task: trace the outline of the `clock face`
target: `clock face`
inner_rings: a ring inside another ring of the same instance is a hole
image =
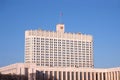
[[[61,26],[60,29],[63,29],[63,26]]]

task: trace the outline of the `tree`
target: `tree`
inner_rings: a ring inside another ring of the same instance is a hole
[[[28,78],[26,76],[22,75],[10,74],[1,74],[0,72],[0,80],[28,80]]]

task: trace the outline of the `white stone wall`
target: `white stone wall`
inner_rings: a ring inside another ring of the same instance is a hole
[[[67,67],[69,68],[53,67],[44,67],[36,66],[35,64],[31,64],[17,63],[18,64],[14,64],[0,68],[0,72],[3,74],[10,74],[8,73],[14,74],[12,73],[16,74],[20,74],[19,70],[20,70],[21,67],[21,72],[22,74],[26,73],[24,71],[25,68],[28,68],[28,76],[29,80],[33,80],[33,79],[35,80],[37,76],[38,77],[42,78],[41,79],[41,80],[47,78],[52,78],[52,77],[57,79],[58,80],[85,80],[83,79],[88,80],[120,80],[120,67],[114,68],[99,69],[97,68],[75,68]],[[41,74],[45,74],[42,76],[40,76],[36,75],[37,71],[41,73]],[[35,74],[32,74],[33,73]]]
[[[79,33],[65,33],[64,30],[64,26],[63,24],[59,25],[61,24],[57,25],[57,30],[56,32],[40,30],[27,30],[25,33],[25,63],[36,63],[37,66],[41,66],[56,67],[83,67],[92,68],[94,67],[93,60],[93,39],[91,35],[87,35]],[[61,29],[61,27],[62,25],[63,29]]]

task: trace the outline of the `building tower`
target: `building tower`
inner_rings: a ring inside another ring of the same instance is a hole
[[[25,63],[34,63],[38,66],[58,67],[77,67],[77,68],[81,67],[92,68],[94,67],[93,60],[93,39],[91,35],[87,35],[79,33],[67,33],[63,30],[65,30],[65,28],[64,24],[58,24],[56,25],[56,29],[55,33],[54,31],[36,30],[29,30],[25,31]]]

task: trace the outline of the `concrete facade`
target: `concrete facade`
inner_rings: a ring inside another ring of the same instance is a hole
[[[56,67],[77,67],[77,68],[81,67],[92,68],[94,67],[93,60],[93,39],[91,35],[87,35],[79,33],[67,33],[65,32],[65,28],[64,24],[57,24],[56,27],[56,32],[52,31],[38,30],[27,30],[25,33],[25,63],[34,63],[38,66]]]
[[[28,76],[28,79],[31,80],[49,80],[47,79],[54,80],[120,80],[120,67],[115,68],[101,69],[93,68],[95,69],[89,68],[79,68],[73,67],[75,68],[71,67],[64,68],[58,67],[44,67],[36,66],[36,64],[32,64],[20,63],[16,63],[18,64],[14,64],[4,67],[0,68],[0,72],[3,74],[9,74],[9,73],[13,74],[24,75]]]
[[[49,80],[47,79],[54,80],[120,80],[120,67],[114,68],[108,68],[104,69],[100,68],[94,68],[93,59],[93,39],[91,35],[87,35],[79,33],[65,33],[65,29],[64,24],[57,24],[56,27],[56,32],[51,31],[39,30],[27,30],[25,33],[25,63],[18,63],[10,65],[3,67],[0,68],[0,73],[5,74],[9,74],[26,75],[28,78],[28,80]]]

